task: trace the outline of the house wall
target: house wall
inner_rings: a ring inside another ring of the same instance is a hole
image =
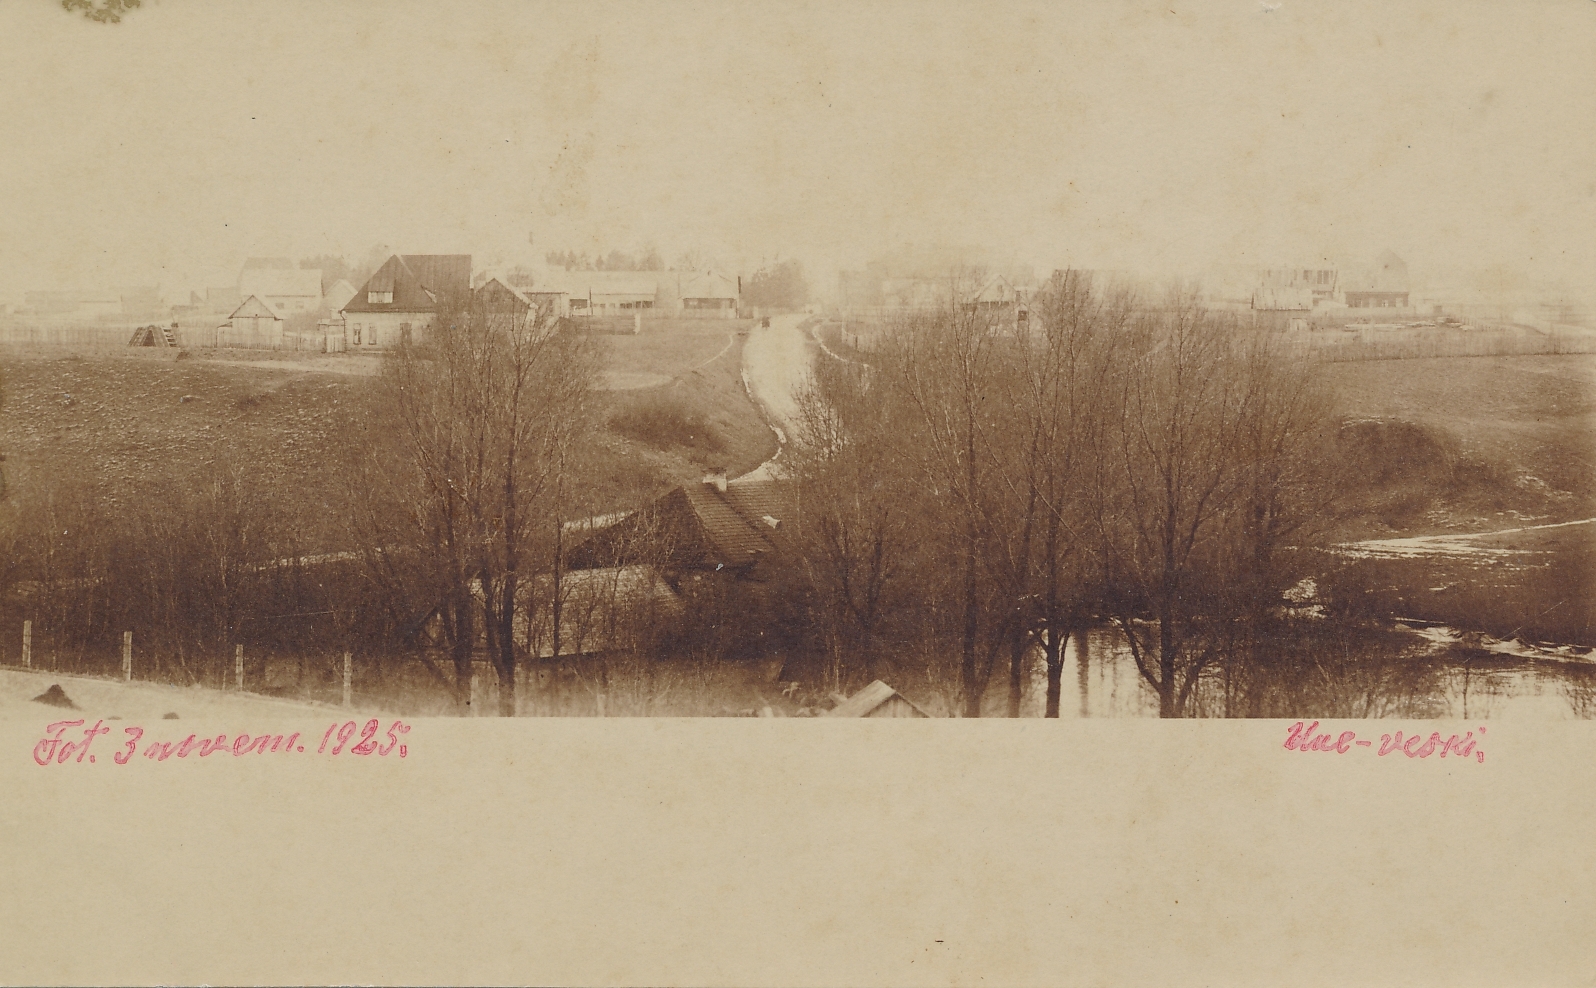
[[[866,718],[918,718],[926,716],[900,696],[894,695],[866,714]]]
[[[1345,294],[1346,305],[1353,308],[1395,308],[1404,309],[1408,308],[1408,293],[1404,292],[1348,291]]]
[[[283,320],[264,316],[238,316],[217,330],[215,346],[222,347],[261,349],[275,349],[283,346]]]
[[[737,300],[730,298],[682,298],[680,306],[673,315],[683,318],[716,319],[734,319],[738,317]]]
[[[344,313],[346,347],[350,352],[389,348],[399,345],[407,324],[414,339],[431,323],[432,314],[419,312],[351,312]]]

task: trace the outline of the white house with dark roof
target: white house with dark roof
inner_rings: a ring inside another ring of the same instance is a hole
[[[469,293],[471,285],[471,255],[393,255],[367,281],[342,310],[348,350],[375,349],[394,346],[429,327],[446,295]]]

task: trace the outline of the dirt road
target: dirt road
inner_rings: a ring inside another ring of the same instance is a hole
[[[771,316],[770,326],[752,328],[743,352],[743,380],[754,400],[761,406],[782,448],[786,446],[798,416],[795,392],[809,380],[814,345],[800,327],[807,317],[802,314]],[[769,479],[778,471],[781,454],[780,449],[775,456],[747,475],[745,479]]]

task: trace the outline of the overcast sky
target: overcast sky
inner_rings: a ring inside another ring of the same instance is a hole
[[[583,4],[150,0],[118,25],[92,24],[47,0],[0,0],[0,297],[27,289],[159,283],[169,293],[233,281],[245,255],[365,254],[375,245],[512,262],[550,249],[657,246],[667,259],[694,248],[748,270],[766,256],[798,256],[819,274],[907,243],[975,245],[1037,265],[1199,270],[1210,263],[1298,263],[1396,250],[1416,269],[1506,264],[1590,284],[1596,250],[1596,2],[1328,4],[1298,0],[1129,5]]]

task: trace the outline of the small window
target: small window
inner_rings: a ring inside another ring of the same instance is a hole
[[[353,324],[353,342],[359,345],[362,341],[362,325],[358,322]]]
[[[388,304],[393,302],[393,294],[391,290],[386,292],[368,291],[368,304]]]

